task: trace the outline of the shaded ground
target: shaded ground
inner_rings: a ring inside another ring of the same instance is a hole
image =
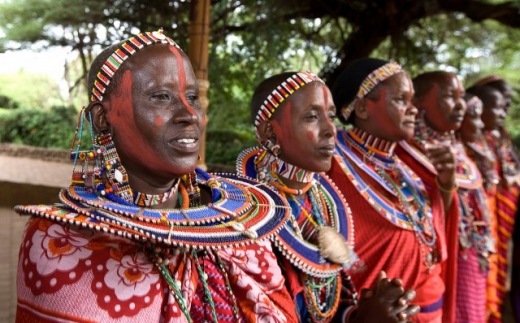
[[[19,150],[15,154],[11,146],[0,145],[0,217],[1,221],[0,228],[0,272],[0,322],[14,322],[16,299],[16,269],[18,257],[18,250],[21,237],[27,218],[18,216],[13,210],[13,206],[17,204],[36,204],[57,202],[57,195],[59,187],[68,186],[71,169],[70,164],[56,161],[61,159],[61,155],[28,148]],[[20,156],[42,156],[46,161]],[[12,157],[18,153],[18,157]]]

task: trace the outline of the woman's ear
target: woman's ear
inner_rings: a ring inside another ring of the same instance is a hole
[[[270,140],[274,143],[276,143],[276,135],[274,131],[273,127],[270,121],[269,120],[265,120],[259,125],[258,129],[258,133],[260,137],[260,139],[262,143],[269,139]]]
[[[354,104],[354,109],[353,113],[355,113],[356,118],[364,120],[368,118],[368,113],[366,103],[366,98],[361,98],[363,99],[357,100]]]
[[[97,133],[100,133],[108,131],[110,127],[108,121],[104,104],[101,102],[91,102],[87,108],[87,112],[91,114],[92,125]]]

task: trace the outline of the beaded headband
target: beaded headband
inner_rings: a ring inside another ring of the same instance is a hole
[[[402,71],[402,67],[398,63],[394,62],[390,62],[372,71],[369,75],[363,79],[357,94],[353,101],[346,107],[341,110],[342,115],[346,121],[354,109],[355,103],[359,100],[363,98],[371,91],[380,83],[392,76]]]
[[[325,83],[317,75],[309,71],[301,71],[303,72],[298,72],[292,75],[278,86],[269,94],[257,113],[254,124],[255,126],[255,131],[257,138],[260,138],[258,131],[258,127],[262,122],[270,119],[281,103],[297,90],[307,84],[314,82],[318,82]]]
[[[489,75],[489,76],[482,78],[475,82],[473,86],[482,86],[490,83],[496,81],[503,80],[503,78],[498,75]]]
[[[168,44],[180,49],[180,47],[171,39],[163,34],[163,30],[161,28],[159,31],[149,32],[144,32],[130,38],[124,42],[112,53],[101,67],[94,82],[90,97],[91,102],[98,101],[103,101],[103,96],[107,88],[117,71],[127,59],[138,51],[150,45],[158,43]]]
[[[467,110],[466,108],[466,113],[470,115],[473,115],[475,109],[480,106],[481,107],[483,106],[483,102],[481,100],[478,96],[473,96],[466,102]]]

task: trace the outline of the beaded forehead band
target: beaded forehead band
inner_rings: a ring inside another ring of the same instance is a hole
[[[504,80],[498,75],[490,75],[488,76],[483,78],[479,80],[474,83],[474,86],[480,86],[488,84],[495,81]]]
[[[138,51],[150,45],[158,43],[168,44],[180,49],[180,47],[171,39],[163,34],[163,30],[161,28],[159,31],[149,32],[144,32],[132,37],[124,42],[112,53],[101,67],[94,82],[90,97],[91,102],[103,100],[103,96],[109,84],[118,70],[127,59]]]
[[[267,97],[260,108],[256,116],[254,126],[255,124],[255,131],[257,138],[260,138],[258,131],[258,127],[262,122],[270,119],[273,115],[280,104],[284,101],[292,94],[303,86],[312,82],[318,82],[325,83],[317,75],[309,71],[302,71],[292,75],[273,90]]]
[[[483,103],[479,97],[475,96],[474,96],[470,98],[466,103],[467,108],[466,113],[473,116],[475,112],[475,109],[483,106]]]
[[[392,76],[402,71],[402,67],[398,63],[394,62],[390,62],[372,71],[369,75],[363,79],[357,94],[353,101],[346,107],[341,110],[342,116],[347,120],[354,109],[355,103],[359,100],[363,98],[371,91],[380,83]]]

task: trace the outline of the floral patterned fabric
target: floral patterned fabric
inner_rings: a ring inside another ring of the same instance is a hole
[[[168,289],[168,285],[143,249],[142,245],[128,239],[87,229],[64,225],[43,218],[32,218],[28,222],[21,244],[17,277],[18,293],[17,322],[120,322],[124,321],[143,322],[188,322],[177,302]],[[297,322],[291,298],[284,286],[284,280],[268,241],[261,241],[241,248],[223,249],[216,252],[229,279],[230,292],[225,284],[222,272],[211,251],[198,259],[200,265],[206,269],[207,282],[215,303],[216,314],[220,322],[236,322],[233,312],[233,294],[238,306],[240,322]],[[169,261],[169,271],[174,280],[180,282],[179,287],[192,318],[205,317],[212,321],[211,310],[207,303],[194,259],[189,253],[178,252],[171,255]]]

